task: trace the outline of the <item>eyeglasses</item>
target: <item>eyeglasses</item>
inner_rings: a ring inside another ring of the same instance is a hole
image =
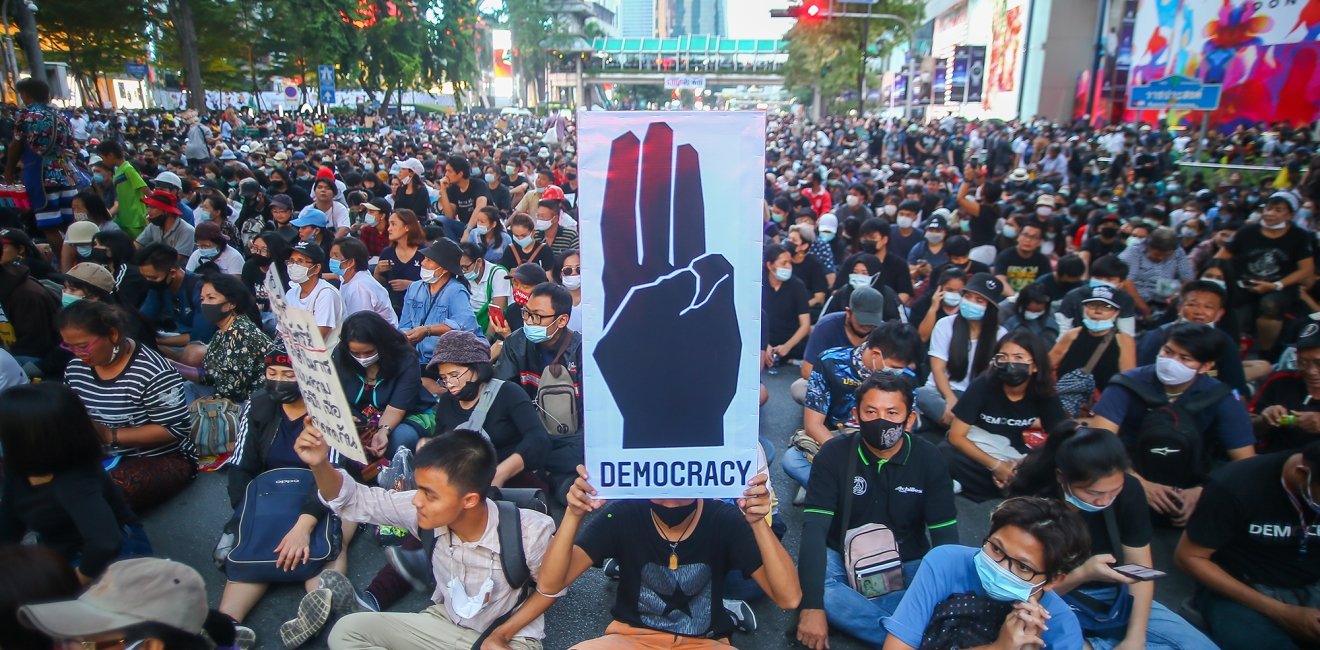
[[[443,386],[449,386],[451,383],[456,382],[465,375],[469,374],[472,371],[469,369],[464,369],[466,370],[445,374],[440,374],[437,381]]]
[[[1302,372],[1320,371],[1320,360],[1307,360],[1299,357],[1296,360],[1297,369]]]
[[[466,265],[460,264],[460,268],[464,273],[475,272],[477,271],[478,261],[474,261],[471,263]]]
[[[80,356],[89,354],[93,346],[103,338],[98,336],[87,343],[79,345],[72,345],[65,343],[60,343],[60,348]]]
[[[581,272],[581,267],[564,266],[561,271],[561,276],[578,276]]]
[[[1037,578],[1045,574],[1035,569],[1029,565],[1009,556],[995,541],[987,537],[983,543],[983,548],[991,559],[1007,569],[1018,577],[1026,581],[1034,583]]]
[[[537,325],[552,321],[559,316],[558,314],[544,315],[535,313],[526,308],[522,309],[522,316],[525,323]]]
[[[1031,357],[1025,354],[1016,354],[1010,355],[1003,353],[998,353],[991,359],[997,365],[1001,365],[1009,363],[1031,363]]]

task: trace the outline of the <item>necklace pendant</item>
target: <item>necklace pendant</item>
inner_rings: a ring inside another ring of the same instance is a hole
[[[668,566],[669,570],[673,571],[678,569],[679,564],[678,557],[675,551],[671,551],[669,558]]]

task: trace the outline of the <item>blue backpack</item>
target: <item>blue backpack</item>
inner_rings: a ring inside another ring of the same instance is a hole
[[[225,573],[231,581],[258,583],[301,582],[319,573],[324,565],[335,559],[340,551],[342,533],[338,518],[327,510],[311,534],[309,560],[292,571],[286,571],[276,566],[277,554],[275,550],[298,519],[308,498],[314,498],[315,483],[311,470],[302,468],[279,468],[264,472],[250,481],[228,529],[236,532],[235,545],[225,561]]]

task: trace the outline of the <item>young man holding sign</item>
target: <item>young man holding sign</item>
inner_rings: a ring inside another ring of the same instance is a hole
[[[567,511],[546,555],[540,576],[540,590],[550,593],[564,589],[591,566],[613,557],[620,566],[620,582],[610,624],[602,637],[574,645],[575,650],[611,650],[645,646],[692,650],[726,648],[735,623],[723,606],[723,578],[730,570],[740,570],[755,581],[775,603],[786,610],[797,607],[802,594],[793,562],[771,529],[767,516],[772,506],[765,473],[753,477],[735,506],[725,501],[691,499],[620,500],[606,507],[587,480],[586,468],[578,466],[579,477],[569,490]],[[604,509],[580,535],[578,531],[586,512]]]
[[[539,587],[524,599],[523,592],[511,586],[501,567],[500,511],[486,496],[496,469],[496,452],[478,432],[459,430],[439,435],[419,451],[415,459],[417,490],[399,492],[361,485],[328,463],[328,448],[319,430],[309,422],[294,446],[299,457],[312,470],[321,500],[345,521],[402,527],[417,535],[423,530],[433,530],[436,544],[430,561],[437,585],[431,601],[438,603],[417,614],[361,612],[344,616],[330,632],[329,647],[335,650],[379,648],[429,650],[471,648],[480,638],[514,650],[540,650],[544,631],[544,614],[558,594]],[[522,553],[533,584],[540,582],[542,564],[555,524],[549,516],[529,510],[519,510]]]

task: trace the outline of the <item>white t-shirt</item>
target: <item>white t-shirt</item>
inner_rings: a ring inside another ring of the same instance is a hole
[[[324,327],[337,328],[343,320],[345,313],[345,306],[338,290],[323,279],[318,279],[317,283],[305,301],[300,296],[301,290],[299,286],[291,282],[290,287],[286,294],[286,302],[288,306],[305,310],[312,313],[318,326]]]
[[[241,275],[244,263],[242,255],[231,246],[226,246],[222,252],[214,260],[222,273],[233,275]],[[185,268],[188,272],[194,272],[202,262],[200,255],[202,249],[195,249],[188,259]]]
[[[388,291],[369,273],[358,272],[353,275],[352,279],[342,283],[339,291],[343,301],[346,316],[363,311],[370,311],[378,314],[397,329],[398,325],[397,316],[393,310]]]
[[[940,319],[932,330],[929,347],[929,355],[947,362],[949,358],[949,350],[953,325],[958,316],[951,316]],[[965,391],[970,381],[972,360],[976,359],[977,338],[970,338],[970,346],[968,354],[968,370],[965,377],[955,379],[949,376],[949,383],[951,388],[957,391]],[[1001,326],[997,330],[996,339],[1002,338],[1008,331]],[[936,387],[933,372],[931,374],[926,385],[932,388]]]
[[[350,226],[350,220],[348,208],[344,205],[338,202],[332,202],[331,210],[326,213],[328,222],[328,227],[333,230],[340,228],[346,228]],[[296,217],[301,217],[311,209],[315,208],[315,204],[310,204],[302,209]]]
[[[491,302],[496,297],[510,297],[512,292],[510,281],[505,276],[509,271],[503,267],[489,261],[485,261],[483,271],[476,281],[471,281],[470,303],[475,313],[488,303],[487,292],[489,284]]]

